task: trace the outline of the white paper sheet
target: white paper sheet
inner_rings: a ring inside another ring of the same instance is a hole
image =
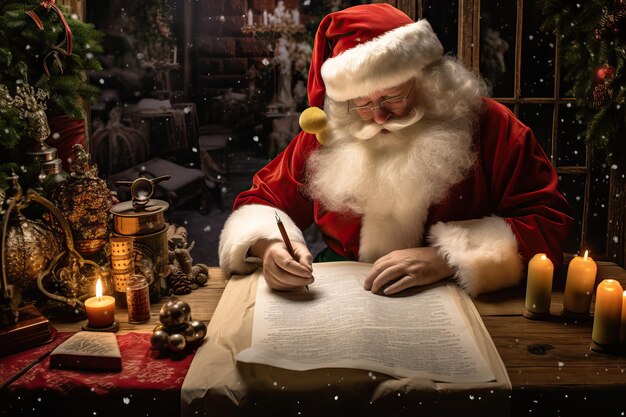
[[[310,292],[277,292],[269,289],[263,278],[259,280],[256,299],[251,347],[240,352],[235,358],[240,362],[260,363],[293,370],[307,370],[319,368],[355,368],[375,371],[398,377],[422,377],[441,382],[481,382],[494,381],[495,377],[480,352],[447,286],[440,285],[396,297],[377,295],[363,289],[363,281],[371,265],[355,263],[314,264],[315,283],[309,286]]]

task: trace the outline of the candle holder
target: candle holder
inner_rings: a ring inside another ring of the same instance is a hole
[[[585,313],[581,313],[569,311],[570,310],[563,309],[562,313],[561,311],[561,316],[564,321],[571,322],[579,322],[588,321],[592,318],[589,312]]]
[[[527,319],[541,321],[548,321],[551,317],[551,315],[549,311],[548,312],[540,313],[533,312],[527,309],[525,309],[523,313],[523,317]]]
[[[115,319],[112,324],[108,326],[102,327],[95,327],[88,324],[90,323],[86,323],[82,325],[82,330],[86,331],[105,332],[117,332],[119,329],[119,322]]]
[[[617,356],[626,356],[626,347],[614,345],[606,345],[600,344],[592,340],[590,350],[599,353]]]

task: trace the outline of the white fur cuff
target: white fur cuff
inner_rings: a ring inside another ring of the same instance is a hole
[[[275,211],[279,215],[288,235],[293,242],[305,243],[302,232],[287,214],[276,208],[263,205],[244,205],[233,212],[227,220],[221,233],[218,252],[220,267],[228,274],[249,274],[259,266],[260,259],[256,258],[246,258],[249,248],[260,239],[282,239],[281,235],[275,220]]]
[[[430,229],[429,241],[457,271],[456,276],[459,284],[470,296],[475,297],[481,293],[494,291],[519,284],[522,277],[523,266],[518,252],[517,241],[515,236],[507,222],[501,217],[492,216],[479,219],[454,222],[439,222]]]

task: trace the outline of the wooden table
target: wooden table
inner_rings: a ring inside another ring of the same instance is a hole
[[[567,322],[561,319],[560,314],[562,307],[562,287],[555,283],[550,320],[543,321],[528,320],[522,316],[524,305],[524,288],[517,288],[488,295],[475,300],[475,304],[506,366],[513,388],[511,414],[517,416],[553,416],[582,415],[593,412],[597,415],[624,415],[626,408],[624,397],[626,390],[626,357],[601,354],[590,350],[592,321],[580,322]],[[194,320],[210,321],[228,279],[218,268],[211,268],[207,286],[181,297],[190,304]],[[150,332],[158,322],[158,315],[161,304],[153,304],[151,322],[139,325],[128,324],[124,311],[120,310],[116,313],[121,328],[118,334],[124,334],[131,331]],[[612,263],[598,262],[598,281],[607,278],[616,278],[626,289],[626,271]],[[60,331],[77,331],[79,323],[54,325]]]
[[[187,295],[176,296],[190,304],[193,319],[203,321],[207,323],[210,321],[216,308],[222,293],[227,283],[227,278],[219,268],[210,268],[210,278],[205,286],[198,289]],[[120,324],[120,328],[117,334],[120,335],[132,332],[151,332],[159,322],[159,312],[162,305],[167,302],[168,298],[163,298],[160,303],[155,303],[151,304],[151,318],[147,323],[139,324],[132,324],[128,323],[127,311],[124,308],[116,307],[116,318]],[[54,327],[60,332],[74,332],[80,330],[82,322],[78,323],[54,323]]]
[[[529,320],[523,317],[525,290],[521,288],[481,297],[475,303],[507,369],[513,387],[511,415],[528,416],[553,416],[584,415],[592,412],[596,415],[624,415],[626,404],[623,397],[626,390],[626,357],[603,354],[590,350],[593,319],[581,322],[568,322],[561,318],[564,279],[557,280],[555,276],[555,287],[553,292],[550,319],[545,321]],[[626,270],[612,263],[598,262],[597,283],[606,278],[617,278],[626,289]]]

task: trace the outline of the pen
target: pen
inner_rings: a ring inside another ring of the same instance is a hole
[[[294,250],[283,223],[279,216],[277,212],[275,212],[275,217],[279,231],[280,231],[283,241],[286,247],[288,252],[292,258],[296,261],[297,261]],[[304,286],[308,292],[309,290],[308,285]]]

